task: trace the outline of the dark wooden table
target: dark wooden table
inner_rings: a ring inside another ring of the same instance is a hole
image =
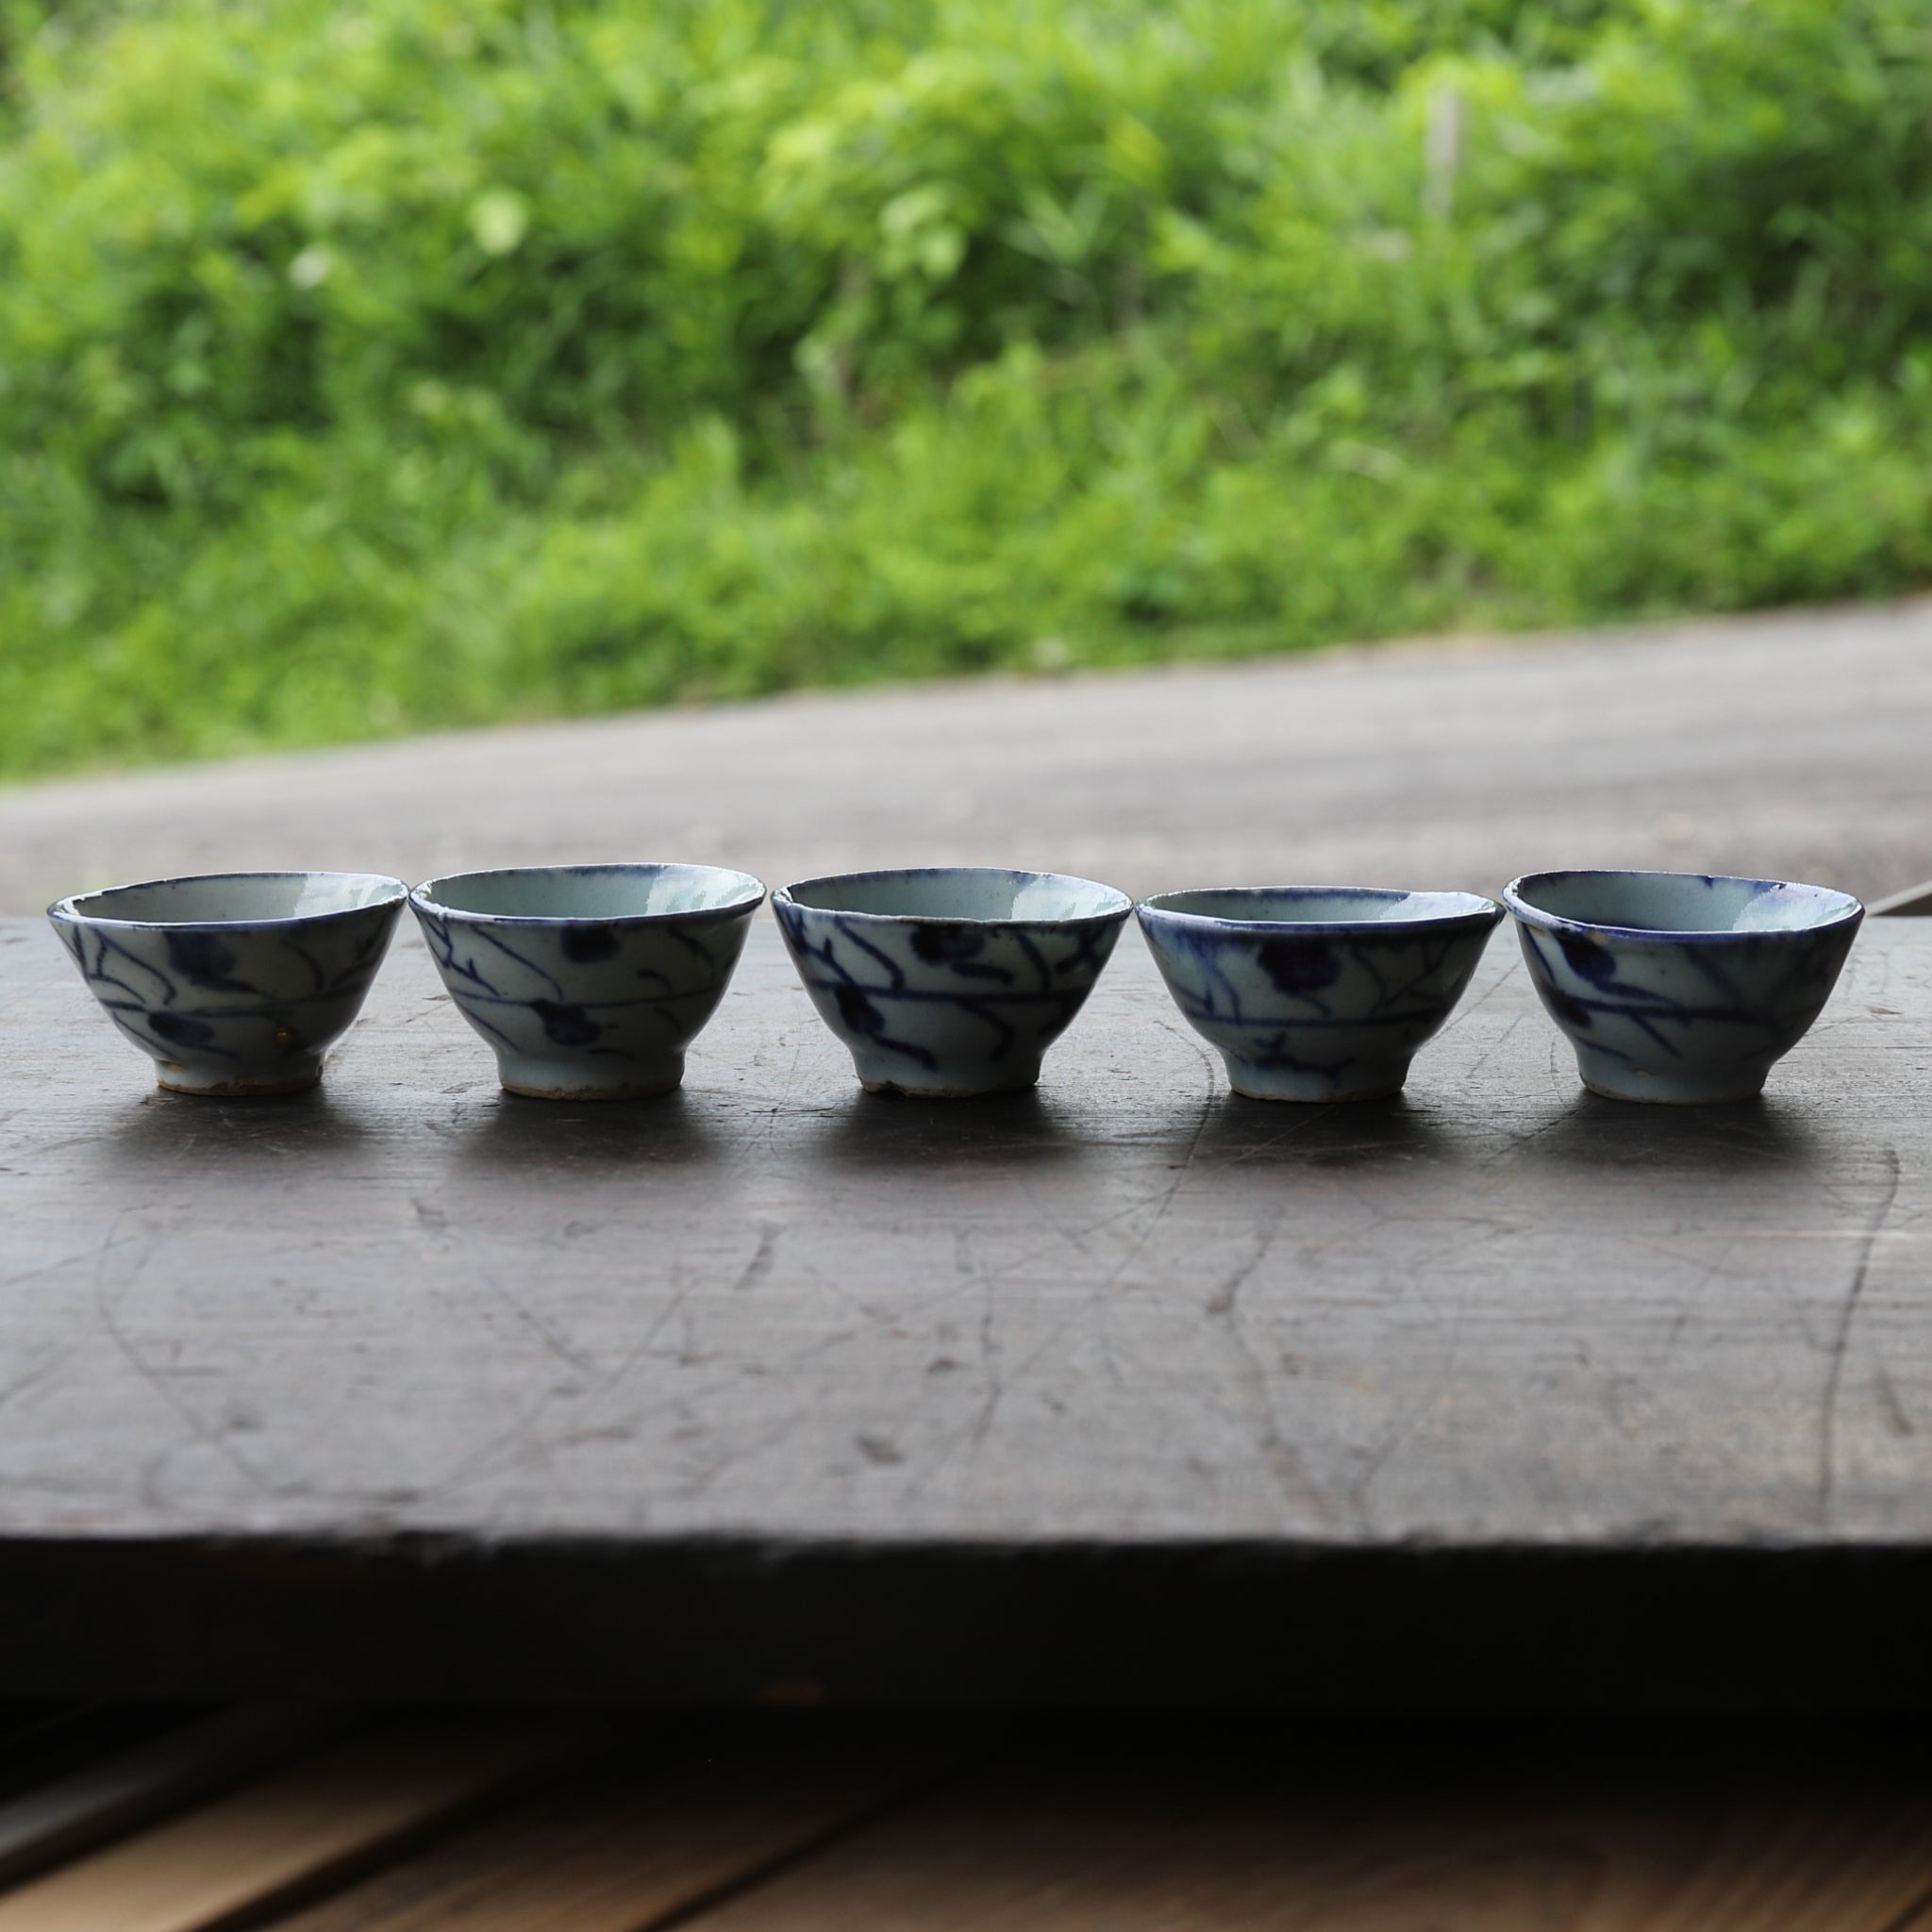
[[[948,1107],[862,1095],[761,922],[737,984],[674,1099],[599,1109],[506,1099],[412,938],[401,942],[321,1095],[244,1105],[158,1096],[37,922],[0,925],[0,1691],[305,1692],[545,1699],[1158,1703],[1891,1704],[1932,1698],[1932,922],[1869,924],[1832,1006],[1757,1105],[1690,1113],[1589,1098],[1527,988],[1507,931],[1400,1103],[1305,1110],[1241,1102],[1170,1007],[1133,933],[1033,1096]]]

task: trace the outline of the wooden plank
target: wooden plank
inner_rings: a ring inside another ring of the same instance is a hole
[[[1585,1097],[1505,935],[1397,1105],[1299,1111],[1233,1102],[1130,937],[1031,1097],[924,1108],[861,1095],[764,925],[679,1097],[644,1108],[558,1108],[505,1100],[415,943],[402,944],[323,1095],[275,1108],[157,1098],[42,929],[0,927],[0,1002],[13,1062],[0,1151],[0,1684],[223,1692],[279,1684],[299,1657],[307,1690],[405,1695],[973,1697],[1361,1695],[1421,1660],[1604,1680],[1598,1666],[1643,1631],[1690,1633],[1661,1656],[1688,1682],[1932,1696],[1932,1661],[1912,1631],[1932,1592],[1932,932],[1906,920],[1869,926],[1834,1004],[1757,1107],[1709,1113],[1629,1109]],[[1388,1626],[1425,1571],[1434,1609],[1415,1641]],[[1536,1602],[1528,1641],[1493,1608]],[[1821,1615],[1845,1642],[1792,1641]],[[1664,1681],[1633,1652],[1628,1687]],[[1767,1676],[1748,1650],[1797,1659]]]
[[[859,1925],[903,1932],[1904,1932],[1932,1902],[1932,1793],[1798,1800],[1761,1795],[1577,1802],[1574,1770],[1504,1804],[1414,1794],[1376,1801],[1286,1787],[1281,1774],[1189,1781],[1144,1762],[1139,1789],[1124,1788],[1116,1768],[1090,1765],[1073,1781],[1004,1771],[939,1794],[698,1917],[695,1932],[847,1932]]]
[[[1299,1932],[1902,1932],[1932,1897],[1932,1824],[1924,1810],[1871,1820],[1785,1812],[1685,1822],[1586,1813],[1361,1830],[1337,1820],[1319,1829],[1273,1817],[1177,1822],[1145,1815],[1090,1820],[1060,1814],[1001,1841],[996,1820],[968,1812],[849,1846],[696,1922],[704,1932],[841,1932],[858,1925],[892,1926],[895,1932],[1181,1932],[1293,1927]]]
[[[618,1771],[552,1789],[506,1816],[404,1861],[305,1912],[276,1923],[276,1932],[639,1932],[797,1860],[930,1779],[944,1748],[907,1740],[864,1748],[818,1743],[708,1749],[688,1739],[651,1772]]]
[[[14,1376],[0,1414],[0,1535],[536,1538],[1221,1538],[1678,1542],[1932,1537],[1932,1323],[1919,1290],[1932,1257],[1932,936],[1903,921],[1862,938],[1835,1003],[1757,1106],[1716,1112],[1621,1107],[1586,1096],[1504,933],[1465,1005],[1392,1106],[1297,1109],[1231,1100],[1214,1059],[1178,1020],[1132,934],[1032,1096],[954,1108],[861,1095],[764,924],[679,1097],[599,1110],[505,1099],[485,1049],[451,1014],[420,945],[402,944],[324,1096],[273,1109],[156,1095],[43,931],[0,949],[19,1086],[0,1132],[0,1356]]]
[[[565,1736],[555,1724],[451,1722],[393,1729],[323,1751],[225,1797],[0,1895],[0,1932],[206,1932],[348,1875],[558,1754]]]
[[[350,1727],[349,1715],[314,1707],[246,1706],[175,1726],[128,1749],[114,1751],[0,1803],[0,1885],[13,1884],[168,1811],[184,1807],[211,1791]]]

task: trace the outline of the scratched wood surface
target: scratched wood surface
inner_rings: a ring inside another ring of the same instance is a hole
[[[383,1685],[408,1667],[456,1695],[505,1670],[537,1692],[801,1696],[985,1691],[1002,1671],[1038,1696],[1105,1653],[1123,1696],[1148,1683],[1135,1616],[1230,1614],[1215,1670],[1306,1671],[1308,1648],[1274,1641],[1283,1607],[1344,1641],[1367,1601],[1400,1622],[1409,1573],[1443,1557],[1444,1627],[1547,1664],[1618,1636],[1499,1626],[1483,1562],[1529,1564],[1562,1618],[1604,1616],[1598,1581],[1542,1558],[1678,1555],[1624,1578],[1666,1624],[1674,1576],[1708,1607],[1712,1574],[1773,1621],[1855,1610],[1924,1608],[1932,1489],[1932,929],[1868,926],[1832,1006],[1757,1105],[1708,1113],[1633,1109],[1586,1097],[1503,932],[1459,1016],[1422,1058],[1399,1105],[1301,1110],[1241,1102],[1170,1007],[1134,934],[1031,1097],[945,1108],[863,1096],[762,924],[679,1097],[634,1107],[565,1108],[505,1099],[412,939],[400,944],[321,1096],[250,1105],[158,1097],[36,923],[0,924],[0,1684],[25,1675],[22,1646],[125,1687],[236,1690]],[[133,1588],[221,1644],[141,1642],[101,1607]],[[1745,1571],[1771,1557],[1812,1561],[1773,1598]],[[570,1640],[502,1652],[501,1627],[554,1630],[569,1602]],[[1357,1582],[1336,1596],[1307,1566],[1352,1556]],[[1302,1565],[1250,1595],[1241,1563]],[[1138,1597],[1102,1559],[1141,1554]]]

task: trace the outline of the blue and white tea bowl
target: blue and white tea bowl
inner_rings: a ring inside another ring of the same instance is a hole
[[[1738,1100],[1759,1092],[1773,1065],[1808,1031],[1838,979],[1864,913],[1858,900],[1830,889],[1772,880],[1668,873],[1567,870],[1525,875],[1505,889],[1533,981],[1543,1004],[1575,1049],[1580,1077],[1591,1091],[1615,1099],[1692,1104]]]
[[[502,1087],[514,1093],[546,1099],[622,1099],[658,1095],[680,1086],[687,1047],[722,1002],[765,887],[748,874],[701,865],[637,863],[508,869],[450,875],[419,884],[408,897],[441,976],[458,1010],[496,1054]]]
[[[851,1052],[858,1078],[868,1090],[933,1097],[966,1097],[1024,1089],[1036,1084],[1044,1052],[1075,1016],[1110,956],[1132,904],[1124,894],[1092,881],[1048,873],[974,868],[937,868],[848,874],[800,882],[774,893],[774,911],[806,989],[825,1023]]]
[[[296,872],[207,875],[129,885],[65,898],[48,908],[48,918],[102,1007],[125,1035],[156,1061],[159,1085],[175,1092],[220,1096],[290,1093],[315,1086],[326,1053],[356,1018],[390,943],[408,889],[399,880],[377,874]]]
[[[1233,1090],[1255,1099],[1327,1102],[1377,1098],[1401,1090],[1417,1049],[1441,1028],[1462,993],[1504,909],[1490,899],[1464,893],[1313,888],[1234,888],[1178,891],[1151,897],[1137,908],[1143,933],[1171,992],[1189,1023],[1222,1054]]]

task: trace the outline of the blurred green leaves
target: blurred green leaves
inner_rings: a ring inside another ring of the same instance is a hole
[[[1932,561],[1932,33],[1920,0],[146,0],[59,8],[5,0],[0,25],[0,773],[875,676],[1276,648],[1437,625],[1541,624],[1882,591],[1923,581]]]

